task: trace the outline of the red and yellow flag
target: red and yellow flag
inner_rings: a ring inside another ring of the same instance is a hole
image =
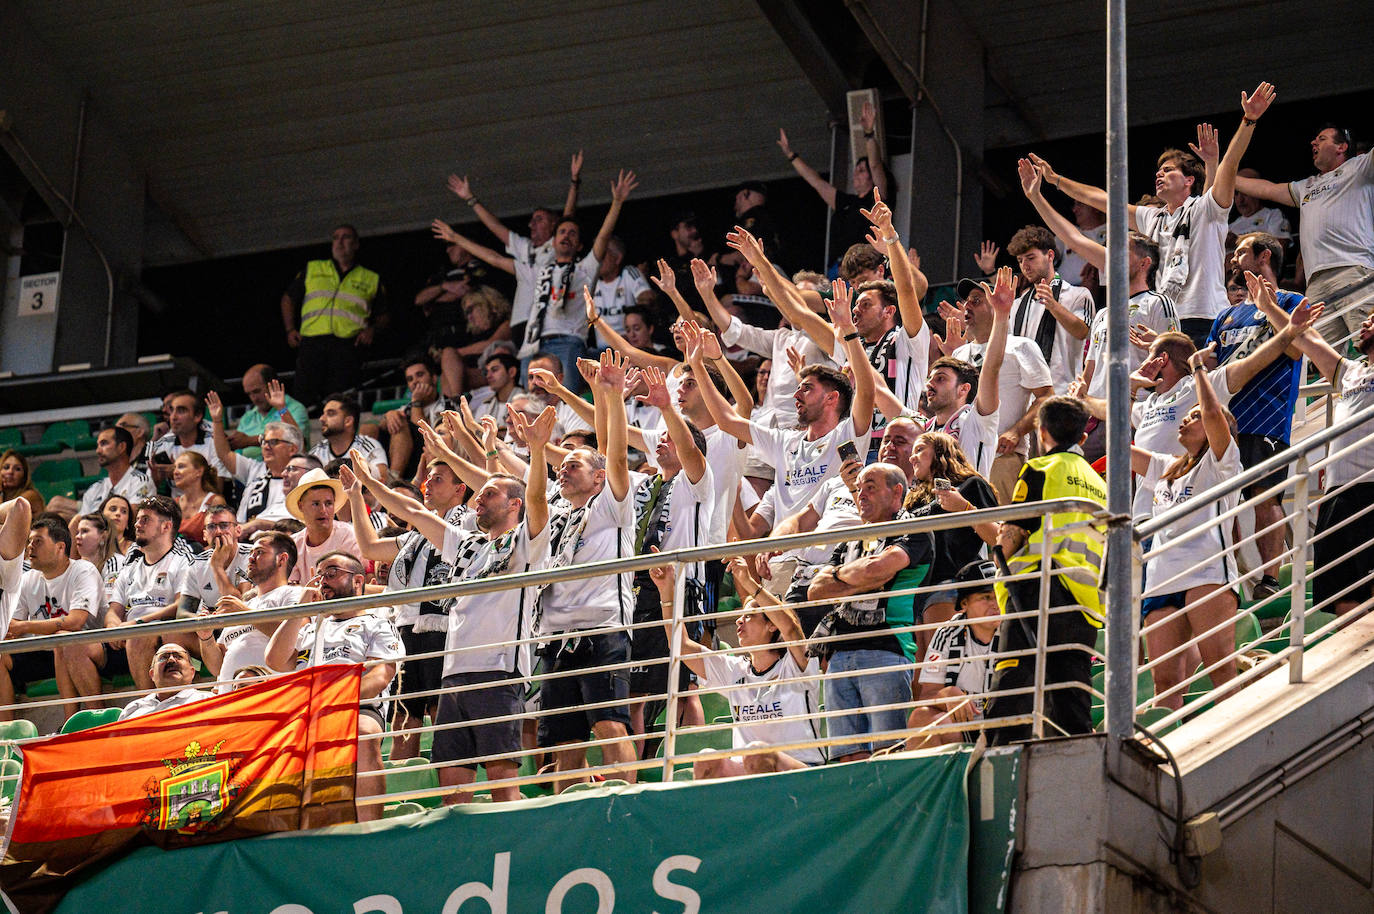
[[[13,809],[5,856],[0,865],[0,884],[21,911],[46,911],[56,904],[73,874],[126,852],[145,840],[164,848],[355,821],[355,783],[359,689],[362,667],[356,664],[319,666],[247,686],[236,691],[139,717],[24,745],[22,782]]]

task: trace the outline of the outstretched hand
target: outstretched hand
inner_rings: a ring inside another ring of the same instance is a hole
[[[660,258],[657,262],[658,276],[650,276],[650,280],[662,291],[670,297],[676,289],[676,274],[666,259]]]
[[[1189,147],[1196,156],[1206,164],[1214,164],[1219,161],[1220,154],[1218,137],[1215,127],[1208,123],[1197,124],[1197,143],[1190,142]]]
[[[629,170],[621,170],[617,178],[611,185],[611,192],[613,201],[623,203],[638,185],[638,179],[634,172]]]
[[[894,237],[895,233],[892,224],[892,212],[886,203],[881,200],[880,194],[875,187],[874,192],[875,205],[869,210],[860,209],[860,214],[871,223],[878,228],[882,238]]]
[[[715,269],[700,258],[694,258],[690,264],[694,285],[704,297],[708,292],[713,293],[718,283],[718,276]]]
[[[788,138],[784,130],[780,128],[777,143],[785,156],[791,157],[792,152]]]
[[[544,447],[549,443],[556,420],[556,412],[552,406],[546,406],[536,418],[532,420],[528,419],[524,413],[519,411],[512,413],[512,417],[515,421],[520,437],[526,441],[532,453]]]
[[[1045,183],[1057,187],[1059,176],[1047,161],[1041,157],[1033,153],[1028,153],[1027,157],[1036,168],[1040,171],[1042,179]]]
[[[851,290],[844,280],[838,278],[832,281],[832,298],[825,302],[831,323],[842,336],[847,336],[855,331],[851,300]]]
[[[661,412],[665,412],[671,408],[671,400],[668,392],[665,375],[659,368],[651,366],[642,370],[641,375],[647,392],[637,398],[640,402],[656,408]]]
[[[1017,163],[1018,175],[1023,192],[1026,197],[1032,199],[1041,193],[1042,173],[1028,158],[1020,158]],[[992,260],[995,265],[995,252]]]
[[[614,392],[618,395],[622,395],[625,387],[627,363],[623,355],[613,350],[606,350],[601,353],[598,369],[595,376],[595,383],[599,386]]]
[[[1241,104],[1245,119],[1253,121],[1257,120],[1265,113],[1276,98],[1276,88],[1268,82],[1261,82],[1256,88],[1253,94],[1248,95],[1242,90],[1241,95]]]
[[[593,296],[589,288],[584,285],[583,290],[584,303],[587,323],[589,327],[595,325],[599,318],[599,311]]]
[[[1010,317],[1013,304],[1017,282],[1010,267],[1004,266],[998,269],[994,286],[990,288],[986,282],[980,283],[986,297],[996,313],[1004,317]]]
[[[205,399],[206,408],[212,422],[217,424],[222,422],[224,409],[222,402],[217,392],[213,390],[209,390],[206,394]]]
[[[1325,302],[1311,303],[1305,296],[1294,309],[1290,316],[1290,326],[1294,336],[1300,335],[1313,326],[1325,310]]]
[[[448,224],[440,219],[437,218],[432,221],[431,226],[432,236],[449,243],[458,243],[460,235]]]
[[[980,251],[974,258],[976,264],[984,275],[992,275],[996,269],[997,257],[1000,251],[1000,247],[990,240],[985,240],[982,244]]]
[[[473,196],[469,179],[465,176],[459,176],[455,174],[450,174],[447,179],[447,187],[456,195],[465,201]]]

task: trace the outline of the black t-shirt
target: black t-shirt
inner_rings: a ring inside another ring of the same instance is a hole
[[[832,262],[841,258],[851,245],[865,242],[871,225],[866,218],[861,215],[860,209],[871,209],[875,204],[875,198],[872,190],[863,198],[851,193],[837,191],[834,211],[831,217],[830,258]]]
[[[979,558],[980,551],[984,545],[983,541],[970,526],[934,532],[935,556],[929,579],[930,583],[940,583],[952,581],[956,573],[965,565]],[[956,490],[977,509],[996,507],[998,503],[995,491],[981,476],[972,476],[957,486]],[[940,515],[947,513],[934,498],[928,502],[908,509],[913,516],[923,517]]]
[[[841,544],[832,557],[832,563],[838,567],[855,558],[876,555],[891,546],[897,546],[906,553],[908,563],[878,590],[886,591],[918,587],[930,582],[929,570],[935,554],[935,543],[929,532],[917,532],[898,537]],[[871,626],[855,626],[840,618],[834,621],[833,634],[840,635],[869,631],[876,633],[873,637],[834,642],[835,652],[854,650],[880,650],[914,657],[914,636],[909,631],[898,635],[888,633],[891,628],[914,625],[914,601],[917,595],[905,594],[897,596],[879,598],[879,604],[885,608],[886,622]]]

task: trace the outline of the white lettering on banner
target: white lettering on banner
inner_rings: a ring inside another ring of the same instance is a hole
[[[484,902],[491,914],[508,914],[509,885],[512,855],[509,851],[494,854],[491,884],[479,880],[464,883],[449,894],[440,914],[458,914],[467,900]],[[553,885],[546,899],[545,914],[562,914],[565,897],[577,886],[586,885],[595,890],[597,898],[596,914],[614,914],[616,889],[608,874],[598,868],[586,867],[569,871]],[[700,914],[701,898],[698,891],[670,880],[670,874],[679,870],[695,874],[702,863],[701,858],[688,855],[675,855],[663,859],[653,871],[652,888],[663,900],[682,904],[682,914]],[[352,903],[353,914],[404,914],[403,905],[394,895],[373,893]],[[305,905],[289,903],[275,907],[269,914],[315,914]],[[229,914],[225,910],[213,914]],[[585,904],[577,908],[584,911]]]
[[[553,887],[546,900],[545,914],[562,914],[564,897],[575,885],[588,884],[596,890],[598,902],[595,914],[613,914],[615,895],[613,884],[606,873],[596,868],[587,867],[574,870],[564,875]]]
[[[60,272],[29,275],[20,277],[18,312],[20,316],[52,315],[56,313],[60,280]]]
[[[701,863],[701,859],[690,855],[677,855],[664,859],[655,870],[652,881],[652,886],[655,892],[666,900],[679,902],[684,905],[682,914],[699,914],[701,901],[698,893],[689,888],[670,882],[667,876],[674,870],[680,869],[692,873],[696,873]],[[652,914],[660,914],[656,909]]]
[[[458,914],[459,909],[466,900],[473,899],[484,901],[490,906],[491,914],[506,914],[511,853],[503,852],[495,855],[493,863],[493,874],[492,883],[490,887],[479,881],[470,882],[462,885],[451,893],[443,906],[442,914]]]

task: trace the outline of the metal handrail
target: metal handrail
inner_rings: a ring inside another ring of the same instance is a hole
[[[318,613],[324,605],[331,614],[482,594],[594,576],[637,571],[674,563],[688,565],[707,560],[732,558],[755,553],[838,543],[853,539],[855,530],[862,529],[865,537],[875,538],[951,529],[1053,513],[1100,513],[1101,505],[1085,499],[1066,498],[893,521],[771,538],[736,541],[724,544],[690,548],[460,582],[342,598],[320,603],[307,603],[233,613],[234,624],[252,624],[285,620]],[[224,616],[197,616],[144,623],[134,632],[102,628],[0,641],[0,655],[61,648],[65,646],[196,631],[218,626]]]

